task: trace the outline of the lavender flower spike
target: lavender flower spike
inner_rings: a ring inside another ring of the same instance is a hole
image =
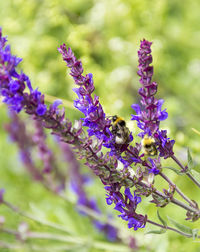
[[[88,126],[88,132],[89,136],[95,135],[99,139],[106,143],[110,141],[111,134],[109,130],[110,125],[110,121],[106,116],[101,105],[97,96],[92,97],[92,94],[95,88],[93,82],[93,75],[90,73],[85,76],[83,74],[83,69],[81,61],[78,61],[70,48],[67,49],[65,43],[58,48],[58,49],[67,65],[71,70],[70,75],[73,77],[75,84],[79,86],[79,88],[73,88],[74,92],[77,94],[78,98],[74,102],[74,106],[84,114],[86,118],[82,118],[83,122],[83,126]]]
[[[160,152],[160,156],[166,158],[173,155],[173,146],[175,141],[167,138],[167,132],[165,131],[159,130],[160,122],[164,120],[168,117],[168,112],[167,114],[166,109],[162,110],[162,106],[165,100],[158,100],[154,97],[157,92],[157,88],[158,84],[156,82],[152,82],[153,70],[153,66],[151,65],[152,61],[151,48],[152,43],[144,39],[140,44],[140,50],[138,51],[139,63],[138,69],[138,74],[140,77],[140,82],[142,86],[138,92],[141,97],[141,106],[137,104],[133,104],[132,107],[136,112],[136,115],[132,115],[132,120],[136,120],[138,126],[143,132],[139,134],[142,138],[146,134],[155,138],[158,148]]]
[[[150,132],[154,133],[159,129],[159,125],[161,120],[165,120],[168,116],[167,111],[161,109],[164,100],[157,100],[154,96],[157,91],[157,82],[152,82],[153,70],[153,66],[149,65],[152,63],[151,46],[152,43],[146,40],[142,40],[140,46],[140,50],[138,51],[139,63],[138,69],[138,74],[140,77],[140,82],[143,86],[138,91],[141,97],[141,102],[143,109],[141,109],[139,105],[133,104],[132,108],[136,111],[137,115],[132,117],[132,120],[136,120],[138,123],[138,127],[143,130],[147,135]]]
[[[93,99],[92,93],[95,89],[93,81],[93,75],[90,73],[85,76],[83,74],[83,70],[81,61],[78,61],[70,48],[67,49],[65,43],[58,48],[58,49],[67,65],[71,70],[70,74],[73,78],[75,83],[79,87],[72,90],[77,94],[78,98],[74,102],[74,106],[86,116],[82,118],[83,122],[83,126],[88,127],[88,132],[89,136],[95,136],[102,141],[102,145],[107,148],[111,149],[110,155],[120,156],[121,153],[126,150],[129,143],[120,144],[116,144],[115,140],[115,136],[110,132],[111,121],[106,116],[102,106],[99,101],[99,96],[98,98],[95,94]],[[133,139],[132,134],[130,132],[129,139],[130,143]]]

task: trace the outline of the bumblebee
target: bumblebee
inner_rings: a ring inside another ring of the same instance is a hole
[[[143,150],[144,150],[144,154],[147,156],[153,156],[157,155],[157,151],[156,144],[154,138],[146,134],[143,138],[141,142]]]
[[[113,134],[115,141],[115,143],[120,145],[124,144],[128,144],[130,141],[130,132],[128,128],[126,127],[126,123],[124,119],[115,115],[116,116],[112,116],[112,128],[111,133]]]

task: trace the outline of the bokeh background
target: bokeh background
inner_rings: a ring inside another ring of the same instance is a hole
[[[86,73],[93,73],[96,91],[104,108],[108,115],[118,114],[126,119],[131,130],[137,133],[136,127],[130,120],[132,112],[131,104],[137,103],[139,98],[137,91],[140,85],[137,73],[137,51],[139,47],[140,40],[144,38],[153,42],[152,48],[153,52],[154,80],[160,85],[157,97],[165,100],[164,106],[169,114],[168,119],[162,123],[162,127],[168,130],[170,137],[176,140],[175,150],[179,159],[186,163],[188,146],[196,163],[200,162],[200,136],[194,132],[192,128],[200,129],[200,108],[199,104],[200,94],[199,86],[200,72],[200,14],[200,1],[159,0],[108,0],[75,0],[71,1],[61,0],[8,0],[0,2],[0,25],[3,29],[3,34],[8,35],[8,39],[14,53],[24,59],[20,66],[30,78],[34,87],[38,87],[43,93],[71,101],[76,97],[72,90],[74,84],[71,77],[66,74],[66,68],[57,49],[61,43],[65,43],[72,48],[76,56],[81,59]],[[104,236],[96,231],[88,219],[79,216],[74,210],[72,205],[64,203],[48,192],[39,184],[32,181],[20,162],[16,146],[10,142],[6,133],[3,129],[3,124],[8,121],[7,108],[1,104],[0,111],[1,124],[0,141],[0,187],[5,187],[7,199],[24,209],[43,218],[69,226],[77,235],[96,240],[107,240]],[[139,245],[138,251],[147,251],[166,252],[175,250],[182,252],[188,251],[195,252],[200,251],[200,243],[169,232],[162,235],[143,235],[153,228],[147,225],[146,230],[140,230],[134,233]],[[184,176],[180,177],[170,171],[165,171],[187,195],[199,201],[198,189],[187,180]],[[106,205],[103,187],[96,179],[92,186],[88,189],[88,193],[98,198],[101,209],[105,212],[109,211],[116,216],[112,208]],[[160,210],[162,216],[170,216],[185,224],[184,211],[168,206]],[[12,228],[21,220],[19,216],[15,216],[5,208],[1,206],[0,215],[6,216],[6,221]],[[156,219],[156,207],[150,206],[146,200],[140,210],[150,215],[152,219]],[[80,118],[81,114],[72,108],[66,106],[66,115],[72,120]],[[89,246],[69,251],[102,251]],[[196,228],[200,227],[199,222],[189,225]],[[0,234],[8,242],[11,237]],[[173,163],[167,162],[167,164],[176,167]],[[120,222],[125,228],[127,223]],[[0,251],[11,251],[7,249],[0,249]],[[129,229],[130,234],[135,232]],[[40,231],[39,226],[34,227]],[[87,172],[87,168],[83,168]]]

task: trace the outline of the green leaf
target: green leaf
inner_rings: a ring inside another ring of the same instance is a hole
[[[160,215],[158,210],[157,209],[157,214],[158,218],[165,227],[167,226],[167,222],[163,219],[162,218]]]
[[[192,229],[189,227],[179,223],[172,219],[173,218],[167,217],[168,219],[172,224],[173,225],[178,229],[183,232],[188,234],[192,235]]]
[[[200,167],[196,164],[195,163],[192,158],[189,148],[188,149],[187,153],[188,159],[188,171],[191,172],[191,170],[194,170],[200,173]]]
[[[158,230],[152,230],[145,233],[145,235],[150,234],[162,234],[166,232],[166,229],[162,229]]]
[[[198,183],[200,183],[200,173],[193,169],[193,170],[190,171],[190,172]]]
[[[199,237],[198,236],[199,229],[192,229],[192,233],[193,239],[194,240]]]
[[[199,173],[200,173],[200,166],[194,165],[193,169],[191,170],[194,170]]]
[[[179,175],[183,175],[186,174],[177,169],[172,167],[161,167],[164,168],[169,169],[173,171],[177,174]]]
[[[191,171],[194,167],[194,165],[192,157],[190,151],[189,147],[187,150],[188,166],[188,170]]]

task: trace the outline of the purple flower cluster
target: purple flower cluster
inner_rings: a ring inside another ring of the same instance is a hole
[[[19,119],[15,111],[10,111],[10,115],[11,121],[10,123],[5,125],[5,130],[9,133],[10,137],[13,142],[17,143],[20,153],[20,156],[22,161],[30,174],[31,174],[32,178],[38,181],[42,181],[43,180],[43,176],[42,174],[35,166],[31,156],[31,150],[33,147],[33,143],[30,135],[28,135],[26,131],[26,127],[23,121]]]
[[[58,49],[67,65],[71,70],[70,75],[74,78],[75,84],[79,86],[79,88],[73,88],[74,92],[77,94],[78,98],[74,102],[74,106],[84,114],[86,118],[82,118],[83,122],[83,126],[88,127],[88,132],[89,136],[95,136],[100,139],[104,142],[110,141],[111,134],[109,130],[110,125],[110,121],[106,117],[102,107],[99,101],[99,97],[95,96],[92,99],[92,94],[94,90],[93,77],[92,73],[87,74],[86,76],[82,75],[83,69],[81,61],[78,61],[70,48],[67,49],[65,43],[58,48]]]
[[[2,37],[2,31],[0,27],[0,52],[1,50],[0,57],[0,78],[1,80],[0,93],[4,98],[3,102],[5,102],[13,111],[19,112],[25,107],[28,113],[33,114],[35,113],[40,116],[44,115],[47,109],[46,105],[44,103],[44,97],[37,89],[33,90],[31,83],[28,77],[22,72],[19,74],[15,69],[22,60],[22,59],[12,55],[10,49],[10,45],[5,45],[7,39],[4,37]],[[30,94],[24,92],[26,86],[29,88]]]
[[[158,146],[159,154],[162,157],[167,158],[173,155],[173,146],[175,142],[174,140],[170,140],[167,136],[167,130],[159,130],[160,122],[164,120],[168,117],[168,112],[167,114],[166,109],[162,110],[162,106],[165,100],[158,100],[154,97],[157,91],[157,82],[152,82],[153,70],[153,66],[151,65],[152,61],[151,48],[152,43],[144,39],[140,45],[140,50],[138,51],[139,63],[138,69],[138,74],[140,77],[140,82],[142,86],[138,91],[141,98],[141,103],[142,107],[137,104],[133,104],[132,107],[136,112],[136,115],[132,115],[132,120],[137,121],[137,125],[143,132],[139,134],[142,138],[145,135],[153,136],[156,141],[156,145]]]
[[[55,101],[48,109],[44,102],[44,95],[36,89],[34,90],[31,85],[29,78],[22,72],[18,73],[16,69],[17,65],[22,60],[11,54],[10,45],[6,46],[6,38],[2,36],[2,31],[0,28],[0,95],[4,97],[3,101],[8,105],[10,109],[19,112],[24,109],[27,114],[33,115],[34,120],[41,121],[43,127],[47,128],[52,129],[53,133],[57,135],[61,138],[65,138],[64,142],[70,142],[71,144],[83,141],[77,137],[82,133],[81,125],[77,129],[72,129],[72,123],[67,119],[65,119],[65,114],[64,110],[57,109],[61,103],[59,100]],[[28,87],[29,93],[25,92],[25,87]],[[13,83],[15,83],[15,88],[13,88]]]
[[[152,173],[156,175],[159,174],[160,170],[158,168],[160,165],[160,161],[159,157],[157,161],[157,159],[148,158],[148,159],[151,164],[151,168],[149,169],[149,173]]]
[[[129,188],[124,189],[124,197],[123,195],[120,191],[116,190],[117,188],[118,187],[110,186],[106,186],[105,188],[108,192],[106,200],[108,205],[110,205],[115,202],[115,208],[113,208],[121,213],[122,214],[119,215],[123,220],[128,221],[128,227],[131,228],[133,227],[135,231],[139,228],[141,228],[145,227],[147,217],[146,215],[144,216],[136,213],[135,211],[137,206],[141,201],[141,197],[136,195],[137,194],[132,195]]]
[[[175,140],[169,140],[171,139],[167,137],[167,131],[165,130],[161,130],[159,131],[154,135],[156,139],[158,144],[158,148],[160,157],[164,157],[165,159],[173,156],[174,154],[173,149],[174,143],[175,145]]]

